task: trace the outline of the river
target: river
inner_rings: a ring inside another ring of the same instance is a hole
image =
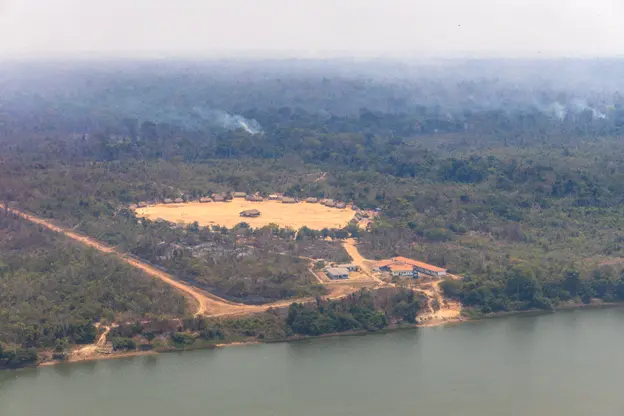
[[[455,415],[470,416],[531,415],[566,416],[589,415],[624,415],[624,397],[621,380],[624,373],[624,308],[575,310],[536,316],[516,316],[445,327],[425,328],[362,336],[326,338],[293,343],[254,345],[47,367],[43,368],[0,372],[0,416],[108,416],[113,415],[158,416],[213,415],[226,416],[318,416]]]

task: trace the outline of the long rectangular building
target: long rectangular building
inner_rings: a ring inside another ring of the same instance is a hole
[[[405,257],[399,256],[391,259],[393,262],[398,263],[407,264],[413,266],[416,271],[430,275],[435,276],[445,276],[447,273],[447,269],[425,263],[407,258]]]
[[[413,266],[406,264],[392,264],[388,266],[387,266],[392,276],[411,276],[413,277],[416,273]]]

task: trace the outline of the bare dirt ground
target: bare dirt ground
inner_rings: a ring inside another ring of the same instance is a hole
[[[449,322],[457,322],[462,320],[461,309],[461,304],[458,302],[449,300],[444,298],[440,287],[441,280],[437,280],[427,285],[426,288],[417,289],[424,293],[429,299],[429,312],[424,314],[419,315],[419,323],[425,326],[435,326]],[[432,308],[431,304],[434,299],[438,301],[440,309],[436,311]],[[455,279],[459,279],[459,276],[449,275],[448,277]]]
[[[362,256],[357,248],[355,239],[348,239],[343,242],[343,246],[351,258],[353,263],[359,266],[362,273],[369,277],[370,279],[375,281],[379,283],[383,283],[381,279],[373,272],[370,266],[371,262]]]
[[[291,227],[297,230],[304,226],[313,229],[320,230],[324,228],[341,228],[347,225],[355,216],[355,212],[350,208],[343,209],[329,208],[317,203],[309,203],[301,202],[294,204],[284,204],[279,201],[252,202],[236,198],[230,202],[220,202],[204,203],[194,202],[179,204],[160,204],[136,209],[137,216],[155,220],[159,218],[176,223],[180,222],[191,223],[197,221],[201,226],[216,225],[232,227],[244,221],[254,227],[262,227],[272,223],[277,224],[282,227]],[[261,216],[254,218],[240,217],[240,211],[255,209],[260,210]]]
[[[107,337],[110,331],[111,327],[109,326],[104,326],[104,331],[98,338],[94,344],[85,345],[81,347],[74,349],[71,354],[69,360],[71,362],[81,361],[91,359],[100,353],[97,351],[105,347],[107,341]],[[99,323],[95,326],[99,328]]]
[[[67,237],[104,253],[116,255],[121,260],[132,266],[141,270],[151,277],[156,278],[172,286],[181,292],[195,304],[197,308],[195,315],[212,316],[242,315],[263,312],[270,308],[277,308],[288,307],[294,300],[288,299],[262,305],[247,305],[229,301],[180,281],[169,274],[151,265],[119,251],[112,247],[86,236],[78,234],[65,227],[58,226],[46,220],[10,207],[9,212],[18,215],[27,220],[53,231],[63,234]],[[334,287],[333,282],[328,282],[329,293],[325,298],[330,299],[339,299],[360,289],[360,284],[355,284]],[[303,298],[295,300],[300,302],[310,302],[315,300],[311,298]],[[0,204],[0,209],[4,209],[4,205]]]
[[[62,234],[69,238],[107,254],[114,254],[121,260],[132,266],[141,270],[151,277],[159,279],[180,291],[195,304],[197,308],[196,315],[224,314],[240,307],[246,307],[246,305],[234,303],[207,293],[175,279],[174,277],[151,265],[141,261],[117,250],[112,247],[91,238],[75,233],[67,228],[58,226],[48,221],[30,214],[9,207],[9,211],[25,219],[43,227]],[[5,209],[1,204],[0,208]]]
[[[441,280],[436,280],[432,282],[424,285],[416,283],[413,288],[427,296],[430,310],[426,313],[419,315],[419,322],[425,326],[434,326],[450,322],[461,321],[461,305],[457,302],[452,301],[444,298],[440,286]],[[373,262],[361,256],[354,239],[348,239],[343,242],[344,248],[351,257],[353,263],[358,265],[361,269],[361,273],[367,276],[378,283],[378,286],[395,286],[391,283],[384,283],[379,274],[372,271]],[[433,300],[436,300],[440,306],[440,310],[434,311],[431,305]],[[462,277],[448,274],[448,278],[459,279]]]
[[[13,208],[8,208],[8,211],[36,224],[61,234],[101,252],[111,254],[130,265],[141,270],[151,277],[156,278],[172,286],[181,292],[195,303],[197,308],[196,315],[219,317],[223,316],[242,315],[263,312],[270,308],[279,308],[288,307],[295,299],[287,299],[263,305],[248,305],[232,302],[201,290],[178,280],[172,276],[153,266],[121,252],[112,247],[93,239],[76,233],[64,227],[58,226],[46,220]],[[343,244],[355,264],[359,265],[361,269],[362,278],[353,280],[334,281],[322,279],[319,274],[313,273],[319,281],[323,283],[329,292],[325,299],[338,299],[343,298],[363,288],[373,288],[389,285],[381,280],[370,268],[371,261],[362,257],[358,250],[354,240],[347,240]],[[460,319],[461,313],[461,306],[453,302],[447,301],[443,298],[439,287],[440,281],[436,281],[431,284],[429,288],[416,289],[426,294],[430,300],[437,299],[441,307],[440,311],[423,314],[420,321],[430,326]],[[91,356],[97,351],[100,343],[106,343],[107,330],[99,338],[97,343],[83,347],[77,351],[76,358]],[[315,300],[311,298],[302,298],[295,301],[306,303]],[[451,274],[450,278],[460,278]],[[0,209],[4,209],[4,205],[0,204]]]

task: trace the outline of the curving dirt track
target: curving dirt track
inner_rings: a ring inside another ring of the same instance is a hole
[[[196,315],[226,314],[239,312],[240,309],[247,309],[248,305],[234,303],[202,291],[178,280],[167,273],[149,264],[121,252],[110,246],[91,238],[74,232],[67,228],[56,225],[49,221],[13,208],[7,208],[8,211],[29,221],[53,231],[60,233],[71,239],[104,253],[116,255],[119,259],[136,268],[140,269],[148,275],[154,278],[157,278],[180,291],[197,305]],[[5,209],[4,205],[0,204],[0,209]]]
[[[270,308],[277,308],[288,307],[294,300],[288,299],[262,305],[247,305],[229,301],[180,281],[171,275],[147,263],[119,251],[113,247],[86,236],[76,233],[65,227],[56,225],[47,220],[14,208],[7,208],[0,203],[0,209],[4,209],[31,222],[63,235],[101,252],[114,255],[126,263],[145,272],[148,276],[159,279],[183,293],[186,297],[196,304],[197,308],[195,315],[213,316],[217,317],[221,316],[240,315],[263,312]],[[357,287],[350,291],[344,288],[330,288],[330,294],[325,298],[336,299],[347,296],[357,290]],[[302,298],[295,301],[302,302],[313,302],[313,298]]]
[[[360,267],[361,271],[366,275],[372,280],[378,283],[383,283],[380,278],[373,273],[369,267],[368,260],[363,257],[360,253],[357,247],[356,243],[354,239],[346,239],[343,243],[343,247],[350,256],[352,258],[352,262]]]

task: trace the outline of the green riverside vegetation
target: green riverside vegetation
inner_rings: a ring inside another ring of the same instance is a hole
[[[105,106],[120,91],[110,89],[99,108],[93,95],[78,108],[64,96],[56,98],[56,113],[39,103],[26,112],[0,110],[0,201],[72,228],[167,270],[178,278],[228,299],[253,304],[303,297],[320,297],[326,292],[309,271],[307,257],[339,262],[350,260],[337,239],[356,237],[363,256],[373,259],[402,255],[445,267],[465,279],[441,284],[447,296],[457,299],[473,314],[534,309],[552,309],[565,304],[624,301],[623,263],[624,240],[624,100],[616,95],[606,115],[586,108],[558,118],[534,108],[446,110],[440,106],[409,106],[398,89],[376,84],[370,90],[372,107],[344,113],[312,110],[302,102],[319,103],[332,91],[361,91],[358,82],[335,78],[314,90],[290,80],[288,92],[278,89],[293,105],[274,106],[274,81],[253,85],[258,97],[244,105],[219,95],[229,105],[262,127],[262,131],[218,127],[192,112],[197,119],[160,117],[158,111],[140,113]],[[22,362],[32,348],[63,348],[67,345],[92,342],[97,334],[94,323],[185,316],[185,305],[181,295],[127,267],[4,213],[0,219],[0,340],[4,348],[0,364]],[[352,224],[340,230],[283,229],[275,225],[254,229],[244,222],[232,228],[138,220],[129,205],[180,197],[191,199],[232,190],[336,199],[381,212],[368,231]],[[250,338],[271,339],[354,330],[376,330],[397,321],[412,322],[419,309],[414,299],[395,300],[384,306],[366,299],[374,294],[360,294],[357,302],[317,302],[317,306],[294,304],[287,312],[170,328],[167,344],[190,345],[198,340]],[[111,337],[116,350],[139,348],[154,340],[135,339],[138,333],[119,331]]]

